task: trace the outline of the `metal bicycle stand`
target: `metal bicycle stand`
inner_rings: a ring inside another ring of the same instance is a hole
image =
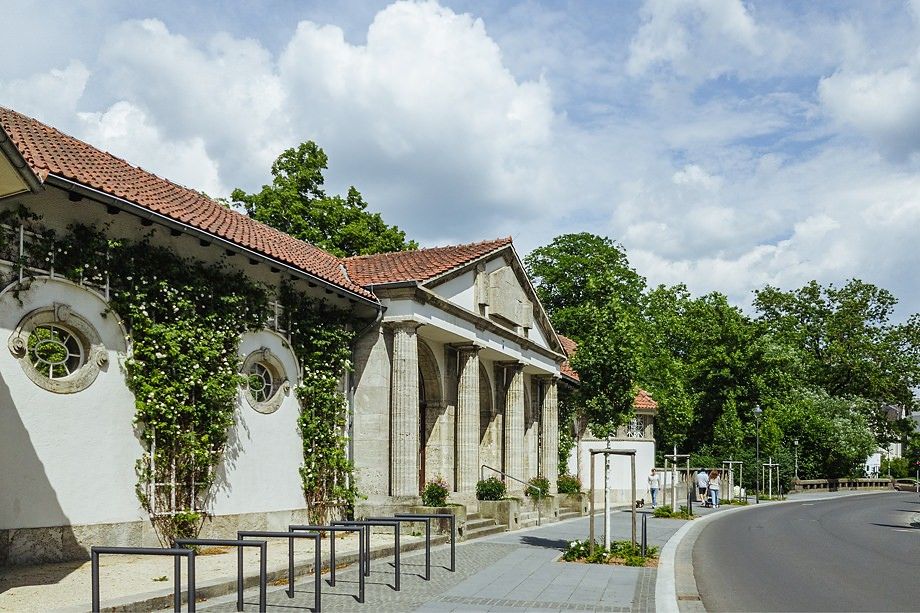
[[[365,518],[370,521],[379,520],[384,520],[401,522],[416,523],[420,521],[424,521],[426,526],[425,539],[426,571],[424,579],[429,582],[431,575],[431,518],[423,518],[401,517],[397,515],[391,518],[377,517]]]
[[[451,565],[448,570],[451,572],[456,572],[456,516],[451,513],[434,513],[430,514],[420,513],[397,513],[394,517],[403,518],[401,517],[420,518],[429,517],[433,519],[449,519],[450,529],[451,559]]]
[[[359,526],[305,525],[289,525],[289,531],[310,531],[329,532],[330,536],[330,586],[335,586],[336,580],[336,555],[335,532],[357,532],[359,539],[358,560],[359,594],[356,601],[360,603],[365,603],[365,575],[363,571],[365,563],[365,527]]]
[[[99,555],[133,555],[172,556],[174,560],[174,611],[178,613],[181,609],[181,558],[186,557],[188,561],[188,609],[190,613],[195,611],[195,551],[188,549],[172,549],[137,547],[115,547],[93,546],[91,550],[91,572],[92,612],[98,613],[100,609],[99,560]]]
[[[243,611],[244,587],[243,556],[244,547],[258,547],[260,551],[259,587],[260,591],[259,602],[259,611],[265,613],[267,605],[267,541],[254,541],[223,539],[179,539],[174,542],[174,548],[184,548],[188,546],[197,546],[201,545],[214,546],[231,546],[237,548],[237,611]]]
[[[318,613],[321,609],[321,545],[322,535],[317,532],[248,531],[239,531],[237,535],[239,540],[249,537],[270,538],[283,538],[288,539],[289,548],[288,583],[287,593],[289,598],[293,599],[295,594],[294,587],[294,538],[309,538],[314,541],[315,595],[314,611]]]
[[[365,561],[365,575],[370,576],[371,557],[370,555],[371,529],[373,526],[394,528],[394,553],[395,577],[394,590],[399,592],[401,588],[400,581],[401,570],[400,559],[400,523],[394,519],[388,520],[343,520],[332,522],[333,526],[363,526],[367,528],[366,533],[365,546],[366,550]]]

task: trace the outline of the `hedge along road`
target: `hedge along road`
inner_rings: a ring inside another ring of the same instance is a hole
[[[707,611],[920,611],[920,500],[916,493],[887,492],[860,496],[769,505],[720,518],[702,530],[693,548],[693,566],[699,592]]]

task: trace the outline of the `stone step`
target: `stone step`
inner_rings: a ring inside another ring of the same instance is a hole
[[[477,512],[475,513],[468,513],[466,516],[466,520],[469,521],[478,520],[482,519],[481,514]]]
[[[474,530],[466,530],[463,539],[465,541],[477,538],[481,538],[487,536],[504,532],[506,531],[506,527],[495,524],[493,521],[491,526],[482,527]]]
[[[561,521],[581,517],[580,511],[574,510],[573,511],[567,510],[561,510],[559,517],[559,521]]]
[[[474,530],[485,527],[496,525],[495,519],[488,518],[490,519],[476,519],[472,521],[467,521],[465,525],[465,530],[468,531]]]

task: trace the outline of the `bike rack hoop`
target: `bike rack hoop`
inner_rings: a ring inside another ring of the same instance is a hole
[[[181,611],[181,568],[180,557],[186,557],[188,561],[188,609],[190,613],[195,612],[195,551],[190,549],[143,547],[126,547],[92,546],[91,551],[91,571],[92,611],[96,613],[100,611],[99,555],[136,555],[159,556],[170,556],[174,558],[174,609],[177,613]]]
[[[451,566],[448,570],[451,572],[456,572],[456,516],[451,513],[397,513],[394,517],[401,518],[421,518],[444,519],[448,519],[450,524]]]
[[[321,545],[322,535],[318,532],[264,531],[237,531],[238,540],[242,540],[247,537],[288,539],[288,588],[287,593],[289,598],[293,599],[295,594],[294,587],[294,538],[308,538],[314,540],[314,612],[319,613],[321,609],[321,579],[322,575],[321,554]]]
[[[236,547],[237,551],[237,611],[243,611],[244,588],[243,547],[256,547],[260,549],[260,562],[259,585],[260,590],[259,609],[261,613],[265,613],[267,606],[267,541],[255,541],[224,539],[176,539],[173,544],[175,548],[182,548],[188,546],[219,546]]]
[[[293,524],[289,526],[289,531],[307,531],[330,532],[330,586],[335,586],[336,562],[335,532],[357,532],[359,539],[358,559],[359,569],[359,594],[356,601],[360,603],[365,603],[365,576],[364,572],[365,562],[365,534],[366,530],[364,526],[306,525]]]
[[[401,585],[400,538],[400,522],[395,518],[388,518],[384,519],[372,520],[367,519],[363,520],[341,520],[332,522],[332,526],[361,526],[366,529],[365,548],[365,575],[370,576],[371,557],[370,555],[371,529],[373,526],[392,528],[394,532],[394,558],[395,572],[394,591],[401,591]]]

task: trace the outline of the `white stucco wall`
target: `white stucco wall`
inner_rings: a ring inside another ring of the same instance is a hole
[[[142,453],[142,447],[133,430],[134,398],[126,386],[121,366],[126,351],[124,333],[115,314],[104,315],[108,305],[97,295],[66,281],[36,280],[28,290],[19,293],[19,301],[9,290],[0,295],[0,463],[0,529],[134,521],[147,518],[135,495],[135,463]],[[26,377],[19,362],[7,348],[7,341],[23,316],[35,309],[52,305],[56,302],[66,304],[95,327],[109,355],[109,361],[88,389],[72,394],[59,394],[42,389]]]
[[[299,368],[295,357],[283,338],[268,330],[255,333],[247,333],[241,339],[239,353],[243,358],[265,346],[281,362],[291,387],[277,410],[269,414],[258,413],[241,393],[238,401],[235,422],[229,433],[227,450],[217,472],[217,478],[212,495],[211,511],[217,515],[273,511],[304,508],[305,504],[299,471],[303,461],[303,446],[298,426],[299,404],[294,390],[299,380]]]
[[[475,304],[475,271],[470,271],[432,288],[434,292],[455,304],[473,312],[478,312],[478,308]]]
[[[632,439],[628,440],[611,440],[610,447],[619,450],[636,449],[636,497],[646,499],[650,504],[650,496],[647,491],[647,478],[654,465],[655,441],[643,439]],[[613,502],[629,502],[631,498],[630,467],[630,457],[612,455],[610,459],[610,469],[608,481]],[[567,469],[569,474],[579,475],[583,491],[588,491],[591,486],[590,476],[591,464],[590,449],[604,449],[607,441],[584,440],[570,453]],[[603,500],[604,455],[597,454],[594,458],[596,479],[595,486],[595,500]]]

